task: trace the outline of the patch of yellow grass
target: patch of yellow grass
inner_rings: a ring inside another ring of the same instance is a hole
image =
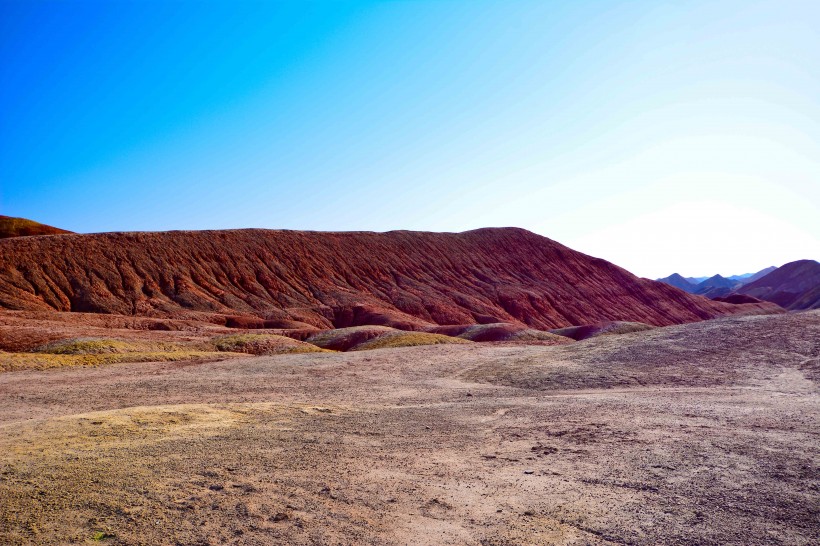
[[[213,358],[223,358],[228,355],[223,352],[193,351],[180,351],[169,352],[143,352],[92,354],[61,354],[39,353],[0,353],[0,372],[6,372],[24,370],[41,370],[71,366],[95,366],[118,363],[133,362],[153,362],[193,360]],[[233,356],[244,356],[235,353]]]
[[[61,340],[36,348],[33,352],[45,354],[62,355],[79,355],[116,354],[140,352],[144,352],[156,349],[155,344],[130,342],[116,339],[100,338],[74,338],[70,339]],[[167,350],[173,350],[179,347],[163,347]]]
[[[569,343],[574,341],[573,339],[548,332],[532,329],[528,329],[513,333],[509,336],[508,341],[520,341],[524,342],[528,341],[545,342],[551,342],[557,344]]]
[[[200,438],[217,433],[222,429],[238,426],[263,418],[267,423],[278,422],[284,427],[290,427],[293,421],[304,415],[321,416],[339,414],[347,409],[338,406],[326,407],[298,404],[278,404],[267,402],[253,403],[221,404],[179,404],[155,406],[138,406],[55,417],[39,421],[30,421],[13,425],[4,429],[4,435],[0,440],[0,463],[18,456],[29,458],[33,452],[40,458],[51,455],[62,455],[73,451],[90,450],[97,452],[109,448],[123,447],[132,448],[149,443],[195,437]]]
[[[419,332],[406,332],[402,331],[388,334],[372,339],[358,345],[351,349],[355,351],[364,350],[417,346],[441,344],[468,344],[473,342],[464,339],[438,334]]]
[[[320,346],[335,342],[341,339],[362,334],[382,335],[388,333],[394,333],[398,331],[391,327],[376,325],[364,325],[362,326],[355,326],[342,328],[338,328],[319,332],[311,335],[307,338],[309,343],[316,344]]]
[[[147,441],[156,441],[196,435],[200,436],[211,430],[233,426],[243,419],[248,410],[240,407],[237,411],[231,407],[208,404],[187,404],[163,406],[142,406],[65,416],[30,425],[22,436],[4,446],[8,455],[23,455],[34,450],[41,454],[57,454],[86,449],[97,449],[122,445],[132,447]],[[22,434],[21,430],[13,429],[10,433]]]
[[[109,364],[133,362],[154,362],[211,359],[223,359],[227,356],[246,356],[240,353],[229,354],[214,351],[212,345],[197,343],[191,344],[145,341],[128,341],[110,338],[71,338],[53,342],[26,353],[12,353],[0,352],[0,372],[24,370],[41,370],[53,368],[85,366],[90,367]]]
[[[220,337],[213,340],[214,346],[220,351],[225,351],[258,355],[287,354],[298,353],[329,352],[326,350],[314,345],[283,336],[271,334],[237,334]]]
[[[128,407],[3,424],[0,439],[0,544],[21,545],[106,544],[95,537],[109,536],[112,544],[191,544],[191,536],[206,536],[191,513],[210,518],[214,504],[218,502],[220,513],[235,519],[234,508],[241,499],[235,494],[253,494],[244,487],[267,480],[269,475],[244,471],[245,458],[231,431],[248,427],[266,427],[255,433],[266,439],[279,431],[306,430],[315,431],[314,424],[318,419],[333,419],[348,409],[343,407],[263,402],[224,404],[182,404]],[[221,535],[210,543],[225,544],[235,542],[234,536]],[[224,484],[226,491],[211,490],[210,484]],[[263,509],[269,497],[256,496]],[[267,442],[257,458],[267,458]]]

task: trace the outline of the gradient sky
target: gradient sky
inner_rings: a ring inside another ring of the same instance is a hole
[[[414,230],[458,231],[487,226],[521,226],[645,276],[739,274],[802,258],[820,259],[820,3],[816,1],[500,1],[310,2],[0,1],[0,214],[25,217],[79,232],[254,227],[323,230]]]

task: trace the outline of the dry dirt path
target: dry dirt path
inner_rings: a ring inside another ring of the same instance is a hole
[[[157,363],[0,374],[0,543],[17,544],[431,544],[818,544],[820,534],[820,312],[778,316],[734,318],[590,340],[567,346],[437,346],[338,354],[285,355],[202,363]]]

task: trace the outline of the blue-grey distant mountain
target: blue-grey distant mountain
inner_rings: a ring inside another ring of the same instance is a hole
[[[738,281],[728,279],[718,274],[704,281],[696,286],[694,294],[712,298],[725,296],[733,292],[743,284]]]
[[[777,269],[773,266],[754,273],[749,273],[724,277],[718,274],[711,277],[684,277],[677,273],[672,274],[668,277],[656,280],[681,289],[689,293],[705,296],[711,298],[724,297],[735,292],[743,285],[757,280]]]
[[[790,310],[820,309],[820,263],[813,260],[800,260],[787,264],[752,282],[745,284],[738,289],[736,293],[749,295],[759,299],[772,302]]]
[[[708,279],[710,277],[706,276],[702,276],[704,277],[685,277],[686,280],[694,285],[696,285]]]
[[[735,280],[741,282],[745,284],[752,282],[772,272],[777,269],[775,266],[771,266],[755,273],[748,273],[740,275],[735,275],[726,277],[731,280]]]
[[[685,291],[689,293],[693,293],[695,289],[696,285],[690,282],[676,272],[668,277],[656,280],[675,287]]]

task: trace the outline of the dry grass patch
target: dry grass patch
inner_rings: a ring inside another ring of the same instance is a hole
[[[493,323],[489,324],[482,324],[470,325],[459,331],[454,329],[453,334],[463,339],[478,342],[532,342],[540,345],[551,344],[559,344],[571,342],[572,340],[563,336],[530,328],[519,324],[505,323]]]
[[[640,322],[613,321],[577,326],[573,326],[550,331],[553,333],[571,338],[579,341],[599,336],[616,335],[624,334],[643,331],[654,329],[656,327]]]
[[[271,334],[237,334],[217,338],[213,340],[213,345],[220,351],[224,351],[257,355],[266,355],[319,352],[326,352],[326,350],[315,345],[283,336]]]
[[[212,359],[224,359],[228,353],[208,351],[176,351],[168,352],[119,353],[67,355],[63,354],[17,353],[0,353],[0,372],[7,372],[25,370],[44,370],[54,368],[83,366],[90,367],[111,364],[131,362],[161,362]],[[244,356],[246,355],[234,353],[230,356]]]
[[[128,341],[110,338],[71,338],[53,342],[36,348],[32,352],[22,353],[12,353],[0,352],[0,372],[27,370],[42,370],[54,368],[83,366],[88,367],[110,364],[132,362],[155,362],[212,359],[222,359],[226,356],[225,352],[216,352],[209,345],[140,341]],[[232,356],[245,356],[238,353]]]
[[[148,352],[166,352],[184,350],[182,346],[172,343],[157,343],[133,341],[127,341],[109,338],[72,338],[56,341],[36,348],[31,351],[35,353],[58,355],[83,355],[116,354]]]
[[[390,333],[401,332],[391,327],[372,325],[367,326],[357,326],[323,331],[310,336],[306,340],[307,342],[322,348],[337,351],[346,351],[371,339]]]
[[[300,542],[270,536],[270,531],[281,529],[285,525],[269,518],[287,509],[278,489],[270,484],[270,461],[282,456],[282,443],[269,440],[282,433],[288,439],[294,426],[313,426],[318,422],[334,419],[345,410],[337,406],[283,405],[268,403],[209,404],[200,403],[133,407],[19,422],[3,426],[0,445],[0,544],[52,546],[101,543],[137,545],[210,544],[237,544],[238,532],[259,529],[248,543],[294,544]],[[256,442],[254,453],[264,461],[264,472],[238,446],[251,439]],[[311,484],[314,497],[326,501],[319,491],[322,485]],[[297,466],[303,466],[304,451],[300,445]],[[220,517],[230,518],[231,525],[226,527]]]
[[[473,343],[470,341],[440,334],[417,332],[391,332],[364,342],[353,347],[351,350],[355,351],[376,349],[406,347],[427,345],[446,344],[462,344]]]
[[[573,339],[560,335],[533,329],[527,329],[511,334],[506,341],[534,342],[539,342],[539,344],[560,344],[571,343]]]
[[[7,453],[12,458],[35,452],[42,456],[73,453],[79,450],[94,450],[115,446],[133,447],[146,441],[158,441],[193,435],[201,436],[217,429],[236,425],[250,409],[239,405],[185,404],[164,406],[142,406],[65,416],[25,426],[12,427],[6,431],[11,436],[5,440]]]

